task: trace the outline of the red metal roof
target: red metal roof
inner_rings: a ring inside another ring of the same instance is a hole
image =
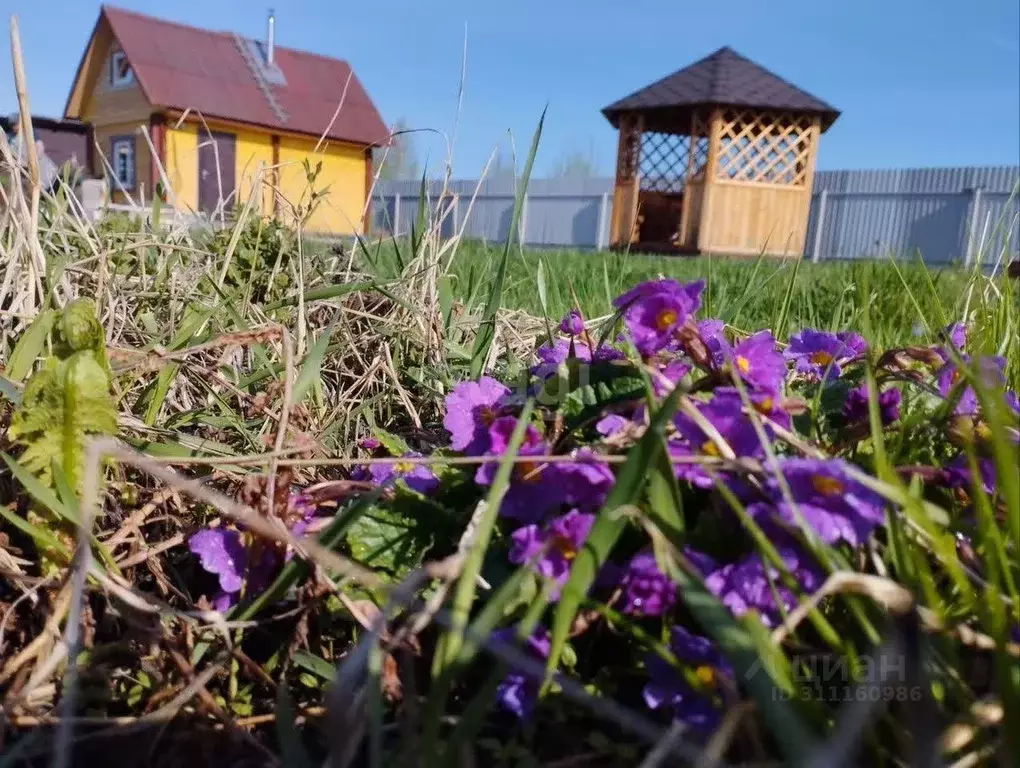
[[[257,124],[265,127],[369,145],[387,144],[390,134],[374,104],[347,62],[303,51],[276,47],[276,62],[286,78],[286,86],[268,85],[286,118],[279,117],[259,87],[232,34],[196,28],[105,5],[101,11],[126,54],[142,90],[154,107],[198,111],[205,117]]]

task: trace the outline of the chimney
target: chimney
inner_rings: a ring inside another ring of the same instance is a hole
[[[266,61],[267,65],[271,66],[275,65],[275,18],[274,11],[270,9],[268,17],[266,49]]]

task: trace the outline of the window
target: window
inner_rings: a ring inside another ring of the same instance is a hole
[[[122,87],[132,84],[134,81],[133,71],[123,51],[114,51],[111,56],[111,85],[114,87]]]
[[[135,141],[133,137],[116,137],[111,140],[111,163],[116,184],[114,186],[129,190],[134,189],[135,175]]]

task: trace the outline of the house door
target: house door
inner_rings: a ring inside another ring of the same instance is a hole
[[[199,209],[204,212],[213,212],[219,205],[221,200],[232,203],[235,186],[235,161],[236,157],[235,138],[233,134],[213,132],[204,136],[200,133],[200,144],[198,154],[198,195]]]

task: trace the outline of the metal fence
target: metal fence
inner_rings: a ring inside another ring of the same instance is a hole
[[[1020,200],[1014,193],[1020,178],[1020,166],[819,172],[815,176],[805,253],[811,260],[864,259],[889,255],[910,256],[919,251],[932,264],[971,263],[978,258],[995,261],[1004,251],[1015,255],[1020,247]],[[586,179],[533,179],[529,185],[520,223],[520,239],[526,246],[600,249],[608,246],[613,182],[610,177]],[[464,237],[497,242],[505,240],[511,221],[515,187],[514,179],[483,181],[465,180],[448,182],[444,196],[441,182],[431,182],[428,187],[428,205],[443,218],[443,232],[447,237],[463,229]],[[418,217],[420,181],[379,182],[374,193],[372,217],[374,232],[407,234]]]

